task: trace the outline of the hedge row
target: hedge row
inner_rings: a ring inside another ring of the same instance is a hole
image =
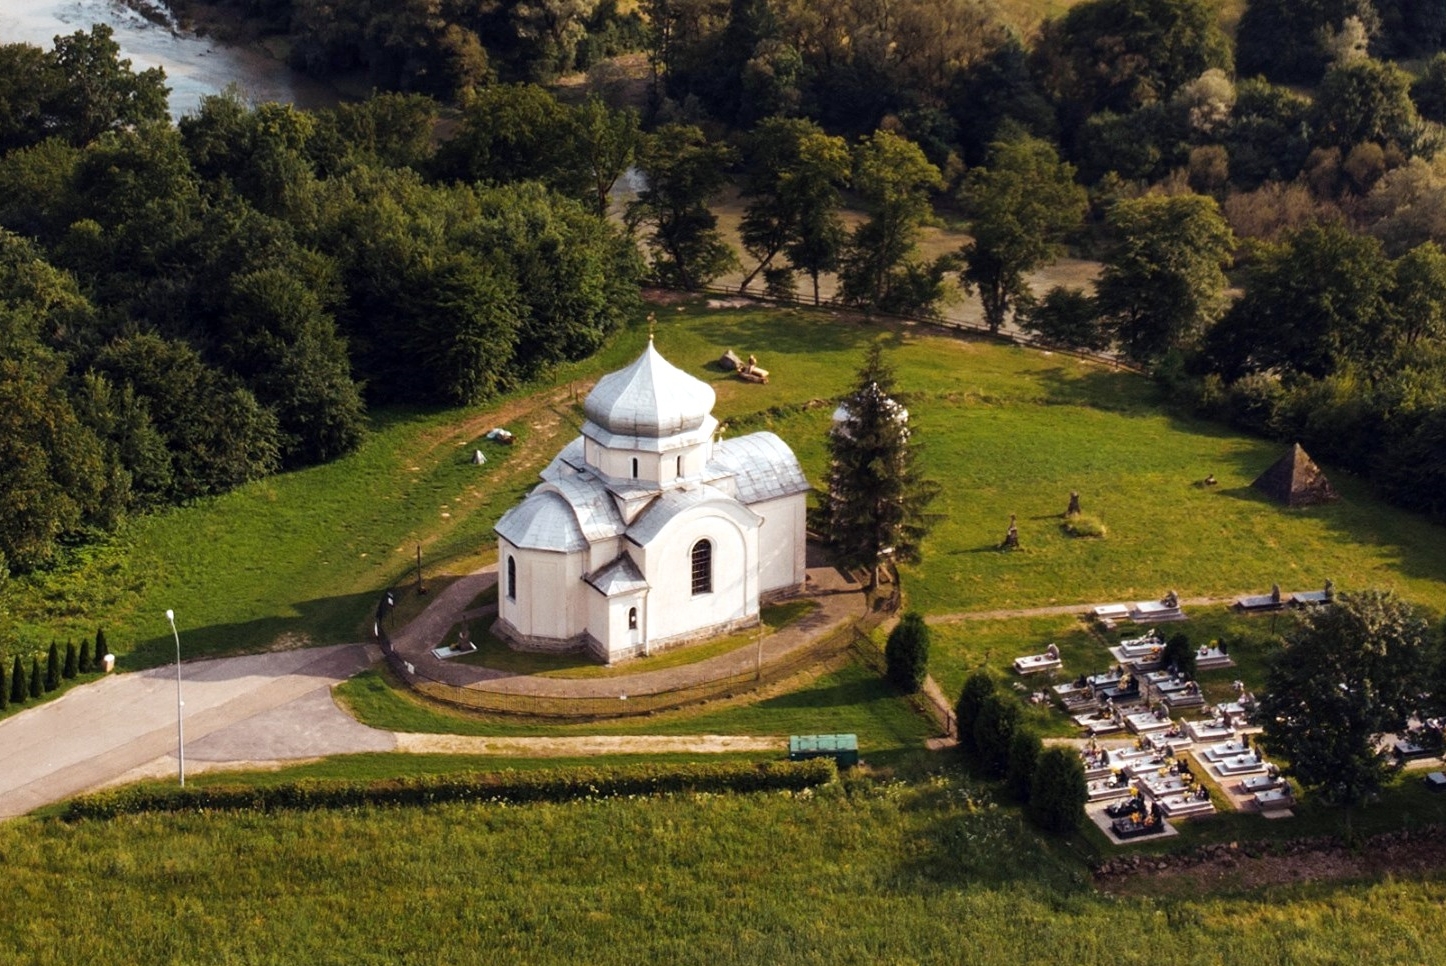
[[[832,759],[815,759],[799,762],[717,762],[440,775],[364,781],[302,779],[264,787],[221,785],[161,788],[136,786],[98,793],[72,800],[64,813],[65,820],[108,819],[122,815],[155,812],[247,811],[256,812],[345,808],[369,805],[413,806],[460,801],[513,803],[562,802],[585,798],[664,794],[682,792],[748,792],[774,790],[799,790],[832,782],[838,775]]]

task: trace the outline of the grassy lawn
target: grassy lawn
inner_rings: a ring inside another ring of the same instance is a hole
[[[1415,964],[1434,961],[1446,884],[1438,874],[1365,883],[1304,883],[1255,892],[1152,892],[1124,900],[1097,892],[1074,857],[1036,835],[979,787],[948,774],[911,783],[854,779],[804,795],[767,794],[598,800],[515,808],[486,804],[266,815],[181,814],[66,825],[34,818],[0,825],[0,853],[7,857],[7,915],[0,918],[0,942],[21,960],[40,962],[100,961],[117,966],[163,962],[475,964],[482,949],[486,960],[535,963],[820,964],[928,963],[1015,964],[1033,962],[1230,964],[1358,962]]]
[[[870,341],[883,339],[914,420],[925,466],[945,486],[923,563],[904,571],[910,606],[931,614],[1155,598],[1171,587],[1187,597],[1320,587],[1330,577],[1339,588],[1390,587],[1438,614],[1446,610],[1446,529],[1375,502],[1357,480],[1326,466],[1344,499],[1330,506],[1286,511],[1250,489],[1249,482],[1279,455],[1281,446],[1163,413],[1148,380],[1063,356],[934,335],[927,327],[883,328],[827,313],[757,308],[710,310],[701,302],[658,308],[657,343],[673,363],[714,385],[725,436],[771,428],[791,443],[816,485],[824,478],[828,421]],[[216,499],[139,520],[110,545],[85,552],[71,568],[19,586],[12,596],[22,641],[38,647],[104,627],[125,668],[163,662],[173,646],[162,612],[174,607],[185,652],[192,656],[356,639],[368,631],[377,596],[387,586],[409,587],[420,543],[429,584],[476,567],[496,551],[491,526],[535,481],[537,472],[574,432],[590,380],[633,359],[648,337],[642,327],[623,333],[593,361],[558,372],[539,397],[511,397],[486,410],[382,413],[362,450],[332,465],[279,476]],[[709,365],[725,348],[755,355],[776,374],[768,386],[741,382]],[[1059,518],[1073,489],[1110,530],[1104,539],[1067,537]],[[1012,554],[995,551],[1012,514],[1017,514],[1023,549]],[[487,429],[500,423],[519,436],[508,449],[480,441]],[[490,456],[485,467],[469,463],[478,447]],[[1220,485],[1208,489],[1194,484],[1212,472]]]
[[[864,752],[898,750],[917,747],[933,733],[929,725],[873,671],[849,660],[807,681],[786,682],[787,689],[756,699],[750,697],[707,703],[694,708],[623,720],[586,724],[546,724],[499,716],[472,715],[441,709],[416,699],[409,691],[394,686],[381,672],[367,672],[337,687],[337,696],[360,721],[373,727],[402,732],[498,736],[559,736],[589,734],[726,734],[785,735],[800,733],[856,733]]]
[[[487,630],[478,631],[474,626],[470,632],[477,648],[475,652],[450,660],[521,674],[568,679],[594,679],[638,674],[687,665],[752,645],[757,641],[761,630],[752,629],[692,645],[669,649],[657,654],[611,666],[600,665],[584,653],[554,654],[516,651]],[[800,600],[762,607],[762,633],[770,633],[802,619],[818,607],[815,601]],[[448,634],[447,640],[454,640],[462,625],[456,625]],[[490,591],[495,600],[495,586]]]

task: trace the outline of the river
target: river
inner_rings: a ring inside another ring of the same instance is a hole
[[[153,67],[163,67],[170,90],[170,108],[173,118],[194,112],[202,98],[235,85],[247,99],[255,103],[277,101],[313,108],[335,103],[338,97],[332,88],[293,71],[260,50],[216,44],[205,38],[179,33],[151,22],[114,0],[0,0],[0,43],[27,43],[50,50],[56,36],[89,30],[93,23],[105,23],[112,27],[123,58],[129,58],[136,72]]]

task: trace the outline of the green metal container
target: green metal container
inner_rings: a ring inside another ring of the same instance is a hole
[[[799,735],[791,736],[789,742],[789,759],[795,761],[821,757],[832,757],[840,767],[849,767],[857,764],[859,759],[857,735],[853,734],[825,734],[821,735]]]

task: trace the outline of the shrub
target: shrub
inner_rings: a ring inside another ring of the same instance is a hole
[[[104,658],[110,653],[103,628],[98,628],[95,638],[94,666],[98,669],[103,666]]]
[[[1096,516],[1091,514],[1078,513],[1066,516],[1063,526],[1066,533],[1074,537],[1093,537],[1102,538],[1106,536],[1107,529],[1104,523]]]
[[[77,650],[73,641],[68,641],[64,663],[62,670],[63,677],[67,679],[74,679],[79,673]]]
[[[985,772],[993,777],[1002,778],[1006,776],[1014,732],[1018,728],[1022,712],[1019,702],[1009,695],[993,691],[982,703],[974,724],[974,745],[979,761]]]
[[[6,684],[3,660],[0,660],[0,711],[5,710],[8,706],[10,698]]]
[[[931,633],[921,614],[910,612],[905,614],[888,637],[885,650],[888,679],[906,693],[914,693],[920,690],[926,676]]]
[[[1006,776],[1006,783],[1012,794],[1022,803],[1028,803],[1031,794],[1033,778],[1039,758],[1043,751],[1043,743],[1036,733],[1026,727],[1020,726],[1015,729],[1010,743]]]
[[[1161,665],[1167,669],[1173,667],[1175,671],[1190,678],[1195,676],[1197,668],[1197,654],[1188,637],[1183,633],[1177,632],[1168,638],[1161,652]]]
[[[33,655],[30,673],[29,684],[29,696],[32,698],[39,698],[44,693],[42,687],[42,679],[39,660],[38,656]]]
[[[1077,828],[1084,816],[1084,807],[1088,797],[1083,765],[1078,753],[1073,748],[1051,747],[1042,752],[1034,772],[1027,810],[1029,817],[1042,830],[1055,833],[1067,833]]]
[[[48,652],[44,682],[44,691],[49,692],[54,691],[60,686],[61,678],[61,665],[57,645],[52,641]]]
[[[132,787],[94,794],[70,801],[65,812],[65,820],[100,819],[149,812],[189,812],[218,809],[269,812],[286,809],[352,808],[365,805],[413,806],[455,801],[511,803],[560,802],[590,798],[694,792],[724,793],[780,790],[799,791],[832,782],[838,775],[833,759],[821,758],[798,762],[720,762],[487,773],[418,776],[370,781],[297,780],[267,787],[203,786]]]
[[[961,746],[971,751],[977,750],[974,743],[974,727],[981,707],[986,698],[995,692],[995,681],[986,671],[981,669],[970,675],[965,681],[955,708],[957,733]]]
[[[10,701],[15,704],[23,704],[27,697],[27,691],[25,685],[25,678],[22,661],[19,655],[15,655],[12,666],[10,690]]]
[[[87,638],[83,638],[80,649],[78,663],[78,668],[81,673],[88,673],[94,669],[91,654],[91,641]]]

